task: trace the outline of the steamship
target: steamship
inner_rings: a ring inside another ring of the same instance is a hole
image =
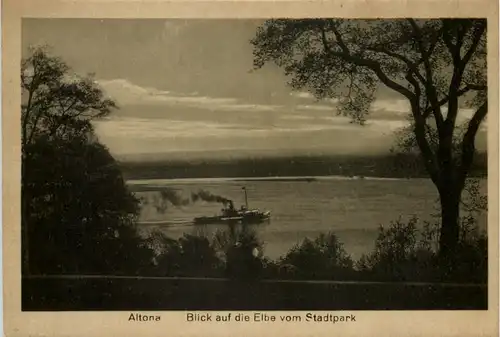
[[[249,209],[248,204],[248,198],[247,191],[245,187],[242,188],[245,194],[245,205],[242,205],[240,209],[236,209],[233,202],[229,200],[223,203],[224,207],[221,211],[221,215],[212,216],[208,216],[198,217],[194,218],[194,224],[211,224],[230,223],[253,224],[258,224],[263,223],[270,220],[271,215],[270,211],[262,211],[258,209]]]

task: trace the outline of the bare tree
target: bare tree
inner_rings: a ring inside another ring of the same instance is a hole
[[[291,79],[289,84],[296,89],[308,88],[318,99],[333,99],[337,105],[338,113],[350,116],[360,124],[364,123],[377,89],[382,84],[409,102],[412,131],[428,172],[439,193],[441,209],[440,254],[444,262],[452,262],[459,237],[459,208],[462,191],[475,154],[475,137],[487,113],[486,44],[486,19],[468,19],[419,20],[411,19],[383,20],[347,20],[325,19],[289,20],[267,20],[258,30],[255,37],[251,42],[254,47],[254,65],[258,69],[270,61],[281,67]],[[463,107],[474,108],[474,114],[468,121],[463,134],[456,134],[457,117]],[[430,129],[436,130],[437,138],[430,136]],[[459,143],[460,151],[454,151],[453,143]]]

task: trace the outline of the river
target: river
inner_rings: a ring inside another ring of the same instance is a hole
[[[315,177],[310,180],[294,178],[250,179],[245,178],[233,179],[208,179],[142,180],[127,181],[131,189],[139,196],[149,198],[157,191],[167,187],[175,190],[186,198],[193,192],[204,190],[233,200],[238,207],[246,202],[242,187],[248,191],[249,208],[257,208],[271,211],[271,222],[253,226],[264,243],[264,255],[274,259],[283,255],[292,247],[307,237],[314,238],[321,233],[334,232],[343,243],[347,252],[355,259],[373,249],[379,225],[389,226],[391,222],[399,219],[406,220],[416,215],[420,220],[433,220],[432,215],[438,213],[437,202],[437,192],[429,179],[402,179],[323,177]],[[218,203],[196,202],[177,207],[171,206],[162,213],[148,203],[143,206],[140,217],[140,228],[144,231],[159,229],[175,239],[186,233],[191,234],[201,233],[210,236],[218,229],[225,229],[224,225],[193,226],[191,222],[194,217],[217,215],[223,206]],[[486,214],[480,216],[481,227],[486,225]],[[485,181],[482,187],[485,191],[486,185]]]

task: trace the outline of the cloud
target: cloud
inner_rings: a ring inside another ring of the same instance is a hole
[[[201,96],[196,92],[185,94],[148,87],[142,87],[132,83],[125,79],[115,79],[111,80],[101,80],[97,81],[106,94],[118,102],[119,105],[152,105],[181,106],[199,108],[211,110],[236,111],[274,111],[283,107],[279,105],[253,104],[242,102],[235,98]]]
[[[292,111],[308,111],[315,114],[325,114],[325,116],[331,116],[335,114],[338,100],[334,99],[323,100],[324,104],[316,103],[291,105],[287,109],[286,105],[244,102],[236,98],[203,96],[197,92],[181,93],[149,87],[140,86],[125,79],[113,79],[111,80],[100,80],[96,81],[110,97],[116,100],[120,106],[133,105],[176,107],[187,107],[213,111],[255,112],[278,112],[283,115],[290,115]],[[371,114],[368,120],[405,120],[410,111],[409,103],[402,99],[378,99],[373,102],[370,109]],[[293,92],[289,95],[301,98],[313,98],[312,94],[305,92]],[[470,110],[465,109],[459,114],[469,118],[472,114]],[[458,120],[464,120],[461,116]],[[290,118],[300,119],[295,117]]]
[[[401,116],[401,115],[405,115],[410,112],[410,106],[408,100],[402,99],[377,99],[372,103],[370,108],[371,112],[386,112]],[[324,110],[332,111],[332,110],[339,102],[339,98],[326,98],[318,101],[319,102],[323,102],[332,105],[319,105],[315,104],[309,105],[300,104],[296,107],[299,109]],[[290,95],[298,98],[315,100],[315,97],[311,94],[307,92],[291,92]]]
[[[298,110],[309,110],[324,111],[335,112],[336,110],[335,106],[319,105],[299,105],[295,108]]]
[[[151,103],[157,101],[157,98],[170,93],[169,91],[163,91],[153,88],[147,88],[136,85],[124,79],[114,79],[112,80],[97,80],[96,82],[110,98],[114,99],[120,104],[141,104]]]
[[[373,118],[368,120],[363,126],[353,122],[350,117],[334,115],[335,116],[322,116],[298,115],[287,115],[282,117],[282,120],[299,123],[303,125],[303,129],[313,129],[312,125],[321,130],[335,130],[350,131],[356,133],[364,133],[367,137],[388,136],[394,135],[394,132],[408,126],[408,121],[402,119],[398,120],[392,119],[377,119]]]
[[[370,105],[370,119],[392,119],[390,120],[399,119],[404,119],[409,114],[410,110],[409,103],[405,100],[391,99],[393,100],[381,99],[377,99]],[[300,104],[296,106],[295,110],[322,111],[332,113],[336,113],[339,100],[334,98],[330,99],[319,101],[327,104]]]
[[[398,115],[406,115],[411,111],[409,101],[405,99],[376,99],[371,105],[371,111],[376,112],[389,112]]]
[[[236,98],[203,96],[197,92],[181,93],[149,87],[143,87],[124,79],[98,80],[102,88],[122,106],[127,105],[130,115],[112,115],[106,120],[96,122],[97,134],[116,151],[148,152],[153,145],[158,151],[178,149],[186,150],[201,149],[206,145],[214,149],[230,146],[241,146],[249,149],[262,147],[265,141],[272,148],[279,145],[304,148],[318,146],[334,147],[352,150],[357,146],[361,152],[368,147],[387,145],[397,130],[409,125],[405,115],[409,113],[409,108],[404,100],[376,100],[371,107],[372,112],[364,126],[353,123],[350,117],[336,115],[336,100],[328,100],[317,102],[290,101],[280,104],[262,104],[242,101]],[[473,109],[461,109],[459,121],[472,117]],[[144,111],[148,112],[148,105],[152,111],[156,111],[154,118],[145,117]],[[163,113],[164,108],[174,107],[169,113]],[[139,111],[133,111],[139,106],[143,114],[139,117]],[[347,143],[341,140],[349,138]]]
[[[284,151],[304,151],[308,152],[318,150],[334,153],[353,153],[357,151],[361,153],[370,149],[381,151],[389,146],[391,138],[380,134],[376,125],[362,126],[350,123],[349,119],[342,117],[316,120],[307,118],[301,120],[285,119],[274,125],[257,126],[252,124],[225,123],[210,121],[193,121],[111,116],[105,120],[94,122],[98,136],[104,143],[108,145],[112,153],[122,155],[148,153],[168,154],[173,152],[186,153],[193,151],[200,151],[214,154],[218,151],[225,149],[232,148],[238,153],[242,150],[260,153],[265,150],[280,154]],[[349,138],[348,142],[342,141]]]
[[[143,139],[154,138],[158,139],[181,138],[194,138],[215,137],[231,135],[245,129],[245,125],[200,121],[189,121],[161,119],[155,119],[128,117],[110,117],[105,120],[95,122],[97,132],[102,135],[116,137],[125,137],[135,139]]]
[[[213,109],[215,109],[225,111],[275,111],[279,109],[283,108],[283,106],[278,105],[274,105],[252,104],[248,104],[237,103],[233,104],[222,104],[214,106]]]
[[[395,118],[400,118],[402,119],[407,116],[411,113],[411,108],[408,100],[404,99],[378,99],[373,102],[371,106],[371,112],[373,113],[373,117],[377,118],[391,116]],[[476,110],[469,108],[460,108],[457,117],[457,123],[462,123],[468,121],[474,114]],[[446,118],[448,109],[446,105],[441,107],[441,111],[445,119]]]
[[[294,97],[305,99],[315,99],[315,98],[311,93],[307,92],[291,92],[290,95]]]
[[[364,133],[368,136],[372,136],[388,134],[397,129],[404,126],[404,121],[382,120],[373,120],[362,126],[351,122],[350,118],[341,116],[325,117],[315,117],[304,115],[285,115],[273,125],[258,125],[250,123],[229,123],[213,121],[191,120],[154,119],[130,117],[121,117],[113,116],[95,123],[98,134],[105,137],[122,138],[141,140],[148,139],[168,139],[174,142],[182,142],[182,139],[196,139],[200,142],[215,138],[232,140],[246,138],[258,138],[274,136],[281,137],[287,137],[292,134],[296,137],[301,137],[300,134],[307,134],[311,132],[328,131],[347,131]]]
[[[163,139],[171,139],[190,138],[195,139],[218,138],[234,138],[259,137],[272,134],[305,132],[325,130],[338,128],[343,126],[332,123],[327,125],[315,124],[304,124],[257,127],[253,125],[223,123],[203,121],[190,121],[159,119],[154,119],[127,117],[111,117],[104,121],[95,122],[98,133],[102,135],[116,137],[125,137],[139,139],[146,139],[150,138]]]
[[[309,120],[313,120],[317,119],[317,117],[306,115],[283,115],[281,118],[281,119],[286,120],[293,120],[300,121]]]

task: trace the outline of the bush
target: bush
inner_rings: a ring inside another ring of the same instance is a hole
[[[488,241],[486,232],[479,229],[474,218],[470,216],[462,217],[461,224],[460,239],[457,252],[457,261],[460,261],[452,276],[454,281],[461,282],[487,283],[488,275]]]
[[[186,234],[178,240],[171,239],[159,231],[153,231],[145,240],[148,248],[155,252],[154,265],[149,274],[160,276],[221,277],[227,276],[232,278],[247,279],[259,278],[262,267],[261,261],[263,252],[262,246],[255,232],[246,226],[239,227],[231,224],[226,231],[217,231],[212,241],[202,235],[190,235]],[[259,254],[254,254],[256,248]]]
[[[225,264],[225,275],[230,278],[247,280],[260,278],[263,267],[263,244],[258,238],[257,233],[250,227],[246,225],[229,224],[226,231],[217,231],[213,240],[213,245],[218,251]]]
[[[307,238],[299,245],[294,246],[279,262],[278,274],[285,277],[321,279],[342,279],[351,276],[353,271],[353,261],[344,249],[342,244],[334,233],[322,234],[313,240]]]
[[[444,281],[485,283],[487,279],[487,234],[480,232],[473,217],[466,216],[461,219],[460,239],[457,250],[457,259],[460,263],[455,268],[452,274],[443,279],[445,273],[440,268],[438,262],[438,245],[439,223],[425,223],[420,233],[417,229],[418,219],[414,217],[405,223],[400,220],[393,222],[387,230],[381,225],[373,253],[363,255],[356,264],[356,268],[360,273],[360,277],[367,279],[373,279],[381,281]]]
[[[206,237],[185,234],[182,238],[179,239],[179,243],[181,250],[181,269],[186,275],[199,276],[213,276],[215,271],[219,269],[221,262],[217,256],[214,248]]]
[[[214,248],[206,237],[185,234],[184,236],[177,240],[169,238],[159,231],[155,231],[146,239],[150,247],[155,251],[156,255],[154,259],[155,267],[152,273],[159,276],[171,276],[210,277],[221,276],[223,263],[218,257]]]
[[[365,277],[372,278],[378,280],[403,281],[414,281],[428,278],[432,272],[436,255],[429,247],[428,243],[425,239],[425,234],[419,240],[417,227],[418,219],[412,218],[406,223],[399,220],[391,223],[390,227],[386,229],[382,226],[379,227],[379,233],[375,243],[375,248],[373,252],[367,255],[363,255],[356,265],[357,269],[363,272]]]

